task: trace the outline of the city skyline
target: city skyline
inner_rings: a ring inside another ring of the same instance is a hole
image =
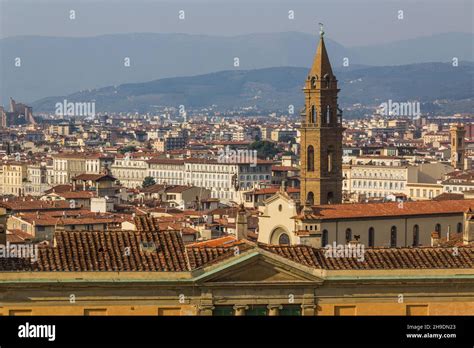
[[[259,327],[250,339],[239,331],[240,342],[286,343],[292,347],[299,343],[364,344],[461,344],[472,342],[471,326],[474,310],[474,67],[471,2],[459,1],[296,1],[289,10],[289,1],[200,1],[183,4],[165,1],[38,1],[0,2],[3,35],[29,33],[41,19],[45,23],[33,35],[0,38],[0,323],[4,344],[43,343],[173,343],[220,345],[230,340],[231,327]],[[185,34],[131,33],[136,30],[174,31],[179,27]],[[13,19],[21,18],[25,24],[22,28]],[[57,37],[41,36],[56,31]],[[338,328],[345,334],[331,335]],[[256,27],[266,32],[254,35]]]

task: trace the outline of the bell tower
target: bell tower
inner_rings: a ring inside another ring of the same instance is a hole
[[[464,169],[465,151],[465,142],[464,140],[466,131],[463,125],[453,125],[450,127],[451,145],[451,165],[456,169],[460,169],[460,170]]]
[[[344,129],[342,125],[342,111],[338,107],[337,96],[339,91],[336,78],[333,73],[324,42],[324,34],[321,23],[320,39],[311,69],[307,77],[303,91],[305,95],[305,106],[301,115],[302,120],[301,131],[301,203],[315,205],[337,203],[342,203],[342,136]]]

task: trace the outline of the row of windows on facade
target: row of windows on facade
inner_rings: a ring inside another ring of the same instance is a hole
[[[212,191],[211,194],[211,198],[224,199],[235,199],[235,192],[223,191]]]
[[[235,169],[228,166],[217,166],[199,165],[192,167],[186,167],[186,171],[202,171],[209,172],[209,171],[216,172],[214,171],[229,173],[235,173]],[[241,166],[240,171],[244,173],[255,173],[268,172],[272,169],[268,166],[263,166],[259,165],[253,166],[249,166],[253,163],[249,162],[247,166]],[[162,170],[172,170],[180,172],[184,171],[182,167],[176,167],[172,168],[166,167],[161,167],[159,168],[153,167],[153,169]],[[139,164],[133,163],[132,167],[139,167],[144,169],[147,168],[146,162]],[[119,161],[112,166],[114,167],[121,166],[123,162]]]
[[[419,244],[420,229],[418,224],[413,226],[412,246],[418,246]],[[397,247],[397,226],[392,226],[390,230],[390,247]],[[368,247],[375,247],[375,230],[372,226],[368,230]],[[325,246],[329,243],[329,233],[326,229],[322,231],[322,245]],[[345,242],[348,243],[353,240],[352,230],[348,227],[345,232]],[[456,233],[462,233],[463,227],[462,223],[457,223]],[[438,222],[435,226],[435,231],[441,234],[442,226]],[[309,230],[312,230],[313,226],[309,226]],[[308,229],[308,226],[305,227]]]
[[[461,192],[471,190],[473,189],[473,187],[469,187],[453,186],[448,186],[444,188],[446,192],[457,191]]]
[[[220,180],[228,180],[230,175],[224,174],[196,174],[192,175],[188,174],[184,177],[189,178],[209,179]],[[177,177],[181,178],[184,176],[183,173],[176,173],[164,172],[166,173],[158,172],[150,172],[150,176],[157,178],[173,178]],[[270,175],[269,174],[265,175],[240,175],[240,180],[245,180],[249,181],[254,180],[270,180]],[[120,172],[117,174],[122,175]]]
[[[236,307],[231,305],[215,305],[212,311],[213,316],[233,316],[237,314],[237,310],[241,312],[239,314],[247,316],[264,316],[269,315],[269,310],[267,305],[254,305],[240,306]],[[281,316],[298,316],[302,315],[302,309],[300,305],[281,305],[276,313]],[[89,309],[85,308],[83,312],[85,316],[100,315],[107,315],[107,308],[97,308]],[[174,315],[179,314],[181,309],[179,307],[173,308],[164,307],[158,309],[158,315],[165,315],[169,314]],[[32,315],[33,311],[30,309],[25,309],[13,309],[8,312],[10,316],[19,316]]]
[[[363,173],[357,172],[352,173],[352,178],[369,178],[373,177],[396,179],[405,180],[405,176],[401,174],[387,173],[385,172],[384,174],[375,172],[374,173],[370,172],[368,173],[364,171]]]
[[[415,189],[410,189],[410,196],[413,197],[417,197],[430,198],[430,199],[440,194],[440,190],[432,190],[422,189],[422,191],[419,189],[413,190]]]
[[[404,183],[402,182],[383,182],[385,183],[374,181],[354,181],[352,186],[355,188],[369,188],[373,187],[375,188],[379,187],[379,189],[404,189]]]
[[[368,197],[380,198],[384,198],[387,197],[387,192],[368,191],[358,191],[357,193],[364,195],[365,195]]]

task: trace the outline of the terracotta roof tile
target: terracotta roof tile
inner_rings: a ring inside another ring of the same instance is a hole
[[[356,218],[379,217],[396,216],[442,214],[456,214],[462,213],[470,208],[474,209],[474,200],[461,200],[421,201],[397,203],[364,203],[344,204],[322,205],[312,207],[313,214],[299,214],[297,218],[321,220],[328,219],[349,219]]]
[[[99,181],[103,179],[108,179],[112,181],[118,180],[116,178],[111,175],[104,173],[100,173],[102,174],[81,174],[73,178],[73,180],[92,181]]]
[[[64,200],[50,202],[46,201],[38,200],[15,200],[13,201],[6,201],[0,202],[0,206],[13,211],[30,211],[55,210],[74,209],[70,207],[70,203],[67,201],[62,201]]]
[[[85,231],[81,232],[56,232],[55,237],[56,247],[40,248],[38,262],[33,266],[35,270],[42,271],[155,271],[170,272],[189,271],[185,248],[179,233],[175,231],[148,232],[138,231],[118,231],[94,232]],[[141,242],[154,243],[155,248],[149,249],[144,249]]]
[[[329,270],[374,269],[432,269],[455,268],[474,268],[474,249],[470,247],[458,247],[458,254],[453,253],[453,248],[431,247],[405,248],[375,248],[365,249],[364,260],[360,261],[355,258],[345,257],[341,258],[333,257],[325,257],[325,248],[313,248],[309,246],[280,246],[259,244],[259,247],[281,256],[310,267],[320,268]]]

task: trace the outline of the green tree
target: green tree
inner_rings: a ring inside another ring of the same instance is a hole
[[[250,144],[249,148],[252,150],[257,150],[257,157],[263,159],[270,157],[270,158],[276,155],[279,151],[278,147],[273,142],[267,141],[256,141],[251,144]]]
[[[144,188],[155,185],[156,183],[155,179],[153,177],[147,176],[149,177],[145,177],[143,181],[142,186]]]
[[[120,149],[119,152],[122,154],[124,154],[128,152],[136,152],[136,147],[132,145],[128,146],[126,146]]]

